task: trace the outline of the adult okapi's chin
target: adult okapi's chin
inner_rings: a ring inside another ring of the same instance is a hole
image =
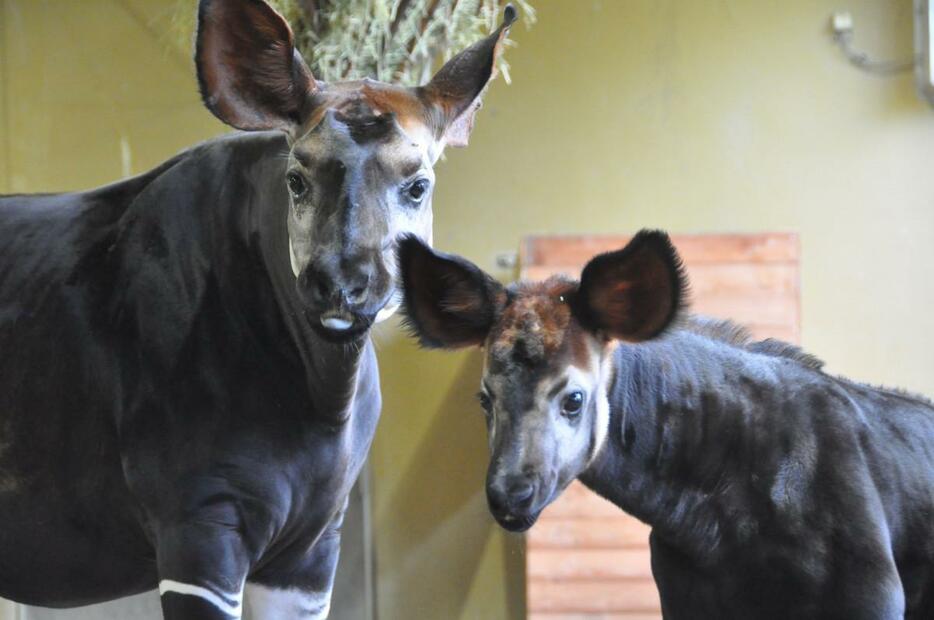
[[[753,342],[735,325],[689,317],[677,321],[685,281],[677,254],[664,233],[642,232],[623,250],[598,256],[584,268],[579,282],[559,278],[504,287],[464,259],[436,253],[413,237],[399,244],[400,273],[405,284],[405,310],[410,326],[426,347],[454,348],[475,345],[486,347],[480,399],[487,418],[491,456],[486,488],[491,512],[503,527],[517,532],[531,527],[542,510],[575,478],[653,527],[651,537],[652,564],[665,618],[760,619],[820,618],[878,620],[934,618],[934,406],[923,399],[823,374],[820,362],[795,347],[775,341]]]
[[[244,597],[258,619],[326,617],[338,553],[343,506],[368,451],[380,410],[378,375],[367,329],[396,308],[394,241],[403,233],[431,239],[432,167],[445,145],[464,145],[514,11],[509,6],[498,30],[449,61],[427,85],[411,89],[370,81],[329,84],[317,82],[294,47],[287,22],[261,0],[201,0],[195,60],[205,105],[222,120],[247,132],[206,142],[140,176],[85,193],[0,197],[0,535],[0,596],[31,604],[63,607],[93,603],[159,587],[166,619],[240,618]]]

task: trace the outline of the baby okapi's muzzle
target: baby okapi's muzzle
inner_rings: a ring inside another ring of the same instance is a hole
[[[527,530],[536,520],[542,508],[542,502],[537,501],[538,488],[533,478],[521,475],[511,476],[494,476],[492,470],[487,480],[486,491],[489,509],[496,520],[502,527],[510,531],[519,532]]]

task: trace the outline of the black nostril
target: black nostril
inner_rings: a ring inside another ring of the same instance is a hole
[[[364,296],[366,291],[366,287],[360,286],[352,289],[349,295],[350,301],[355,302],[359,302]]]
[[[509,488],[507,493],[510,505],[515,508],[526,507],[531,504],[534,494],[534,486],[529,482],[526,481],[513,483]]]

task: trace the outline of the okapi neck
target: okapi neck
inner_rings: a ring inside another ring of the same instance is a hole
[[[749,526],[748,515],[732,514],[730,485],[744,484],[736,476],[754,456],[748,448],[752,443],[752,403],[748,395],[769,390],[761,369],[751,367],[734,351],[688,333],[677,332],[657,342],[619,347],[615,354],[613,380],[608,390],[610,417],[607,441],[588,469],[579,478],[588,487],[647,524],[668,543],[704,561],[713,560],[730,530]]]
[[[351,417],[363,375],[375,370],[376,362],[371,341],[368,334],[358,340],[344,344],[328,342],[317,335],[310,326],[295,292],[294,276],[289,267],[287,241],[280,240],[272,250],[273,256],[279,258],[270,267],[275,273],[271,274],[284,321],[299,359],[313,405],[313,411],[309,413],[319,422],[328,427],[341,428]],[[285,219],[281,222],[284,230]]]
[[[251,201],[242,233],[257,253],[257,259],[263,266],[256,276],[269,278],[275,299],[275,306],[268,315],[267,321],[284,325],[285,329],[271,329],[270,333],[288,341],[279,344],[295,362],[306,383],[313,407],[308,416],[316,422],[336,429],[345,425],[351,417],[361,383],[376,371],[376,361],[368,334],[353,342],[345,344],[331,343],[318,336],[309,325],[295,287],[295,276],[291,268],[288,243],[287,218],[289,204],[284,187],[284,159],[271,157],[258,162],[259,166],[276,166],[275,170],[267,169],[255,174],[253,178],[269,179],[273,185],[258,193],[272,199],[264,202]]]

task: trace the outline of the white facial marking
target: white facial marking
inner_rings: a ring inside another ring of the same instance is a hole
[[[381,322],[387,319],[395,313],[398,309],[400,305],[399,303],[393,303],[386,306],[379,311],[376,316],[375,321],[377,323]]]
[[[595,458],[604,444],[608,433],[610,414],[609,404],[607,395],[609,380],[613,371],[613,356],[611,352],[607,352],[602,362],[597,358],[591,362],[599,365],[600,371],[597,382],[594,388],[594,397],[598,399],[596,403],[596,416],[594,432],[595,440],[591,461]]]
[[[250,620],[324,620],[329,615],[331,592],[319,592],[303,591],[297,588],[280,589],[249,583],[246,586],[246,603]]]
[[[608,435],[609,417],[609,404],[607,394],[608,380],[612,371],[612,355],[606,355],[601,361],[601,348],[592,346],[590,350],[589,367],[594,370],[585,371],[573,365],[569,366],[566,375],[569,387],[576,385],[586,393],[588,400],[593,399],[594,403],[595,418],[591,430],[592,442],[591,451],[588,457],[588,465],[595,458],[604,444]]]
[[[206,587],[170,580],[160,580],[159,585],[160,596],[170,592],[185,595],[195,596],[203,599],[216,607],[224,613],[236,619],[240,619],[242,612],[242,603],[243,591],[231,594],[214,591]]]
[[[289,248],[290,262],[292,270],[296,278],[298,278],[301,271],[301,267],[295,254],[291,238],[290,236],[289,241]]]

